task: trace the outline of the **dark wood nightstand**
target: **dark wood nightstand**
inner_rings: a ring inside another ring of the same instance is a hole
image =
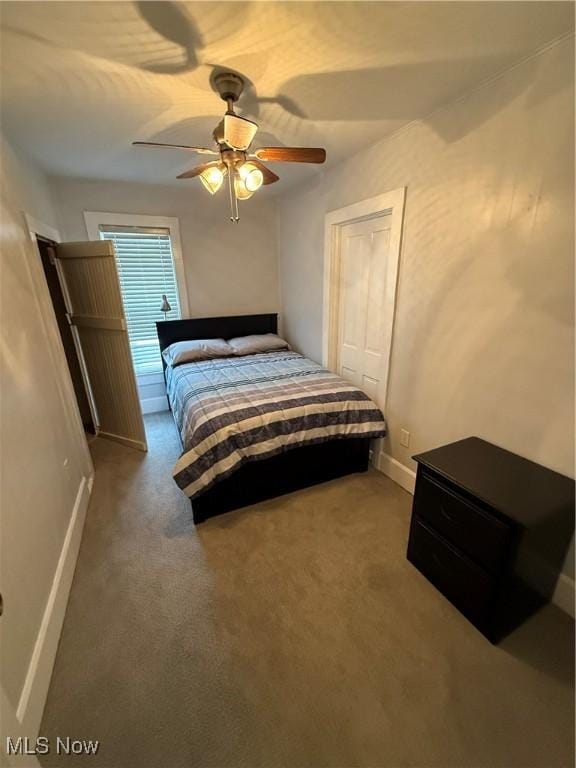
[[[574,531],[574,481],[476,437],[472,437],[414,456],[418,467],[407,557],[491,642],[496,642],[511,631],[551,598]]]

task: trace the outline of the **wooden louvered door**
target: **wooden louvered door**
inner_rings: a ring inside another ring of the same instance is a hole
[[[96,416],[98,434],[142,450],[147,450],[145,431],[131,354],[113,247],[110,241],[59,243],[55,249],[56,260],[71,324],[89,383]]]

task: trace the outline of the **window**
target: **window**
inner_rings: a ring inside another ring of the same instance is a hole
[[[177,319],[187,313],[186,298],[183,286],[182,264],[179,255],[179,239],[177,229],[177,220],[144,216],[132,216],[116,214],[101,214],[85,213],[89,236],[109,240],[114,243],[119,280],[123,300],[131,351],[137,376],[162,373],[162,366],[155,322],[166,318],[161,311],[162,295],[165,294],[172,309],[166,319]],[[149,226],[155,223],[168,223],[168,226]]]

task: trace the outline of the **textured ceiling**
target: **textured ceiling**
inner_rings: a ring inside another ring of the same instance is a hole
[[[175,175],[194,164],[197,156],[173,150],[143,150],[129,146],[134,139],[189,143],[210,146],[210,135],[225,106],[209,86],[214,67],[228,67],[244,75],[251,83],[239,106],[261,126],[254,145],[325,146],[330,164],[430,111],[573,28],[573,3],[563,2],[283,2],[44,2],[1,2],[2,46],[2,121],[9,134],[51,174],[195,185],[197,181],[175,182]],[[318,169],[274,165],[282,180],[272,188],[277,193]]]

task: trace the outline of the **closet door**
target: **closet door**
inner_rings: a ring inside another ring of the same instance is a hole
[[[55,257],[67,305],[68,314],[88,380],[96,417],[98,434],[142,450],[147,450],[146,437],[130,349],[113,248],[111,241],[60,243],[55,248]]]
[[[385,214],[367,220],[348,224],[342,227],[340,239],[340,258],[338,352],[337,370],[340,375],[362,389],[383,409],[384,405],[389,348],[386,342],[386,302],[389,296],[387,288],[391,222],[391,214]]]

